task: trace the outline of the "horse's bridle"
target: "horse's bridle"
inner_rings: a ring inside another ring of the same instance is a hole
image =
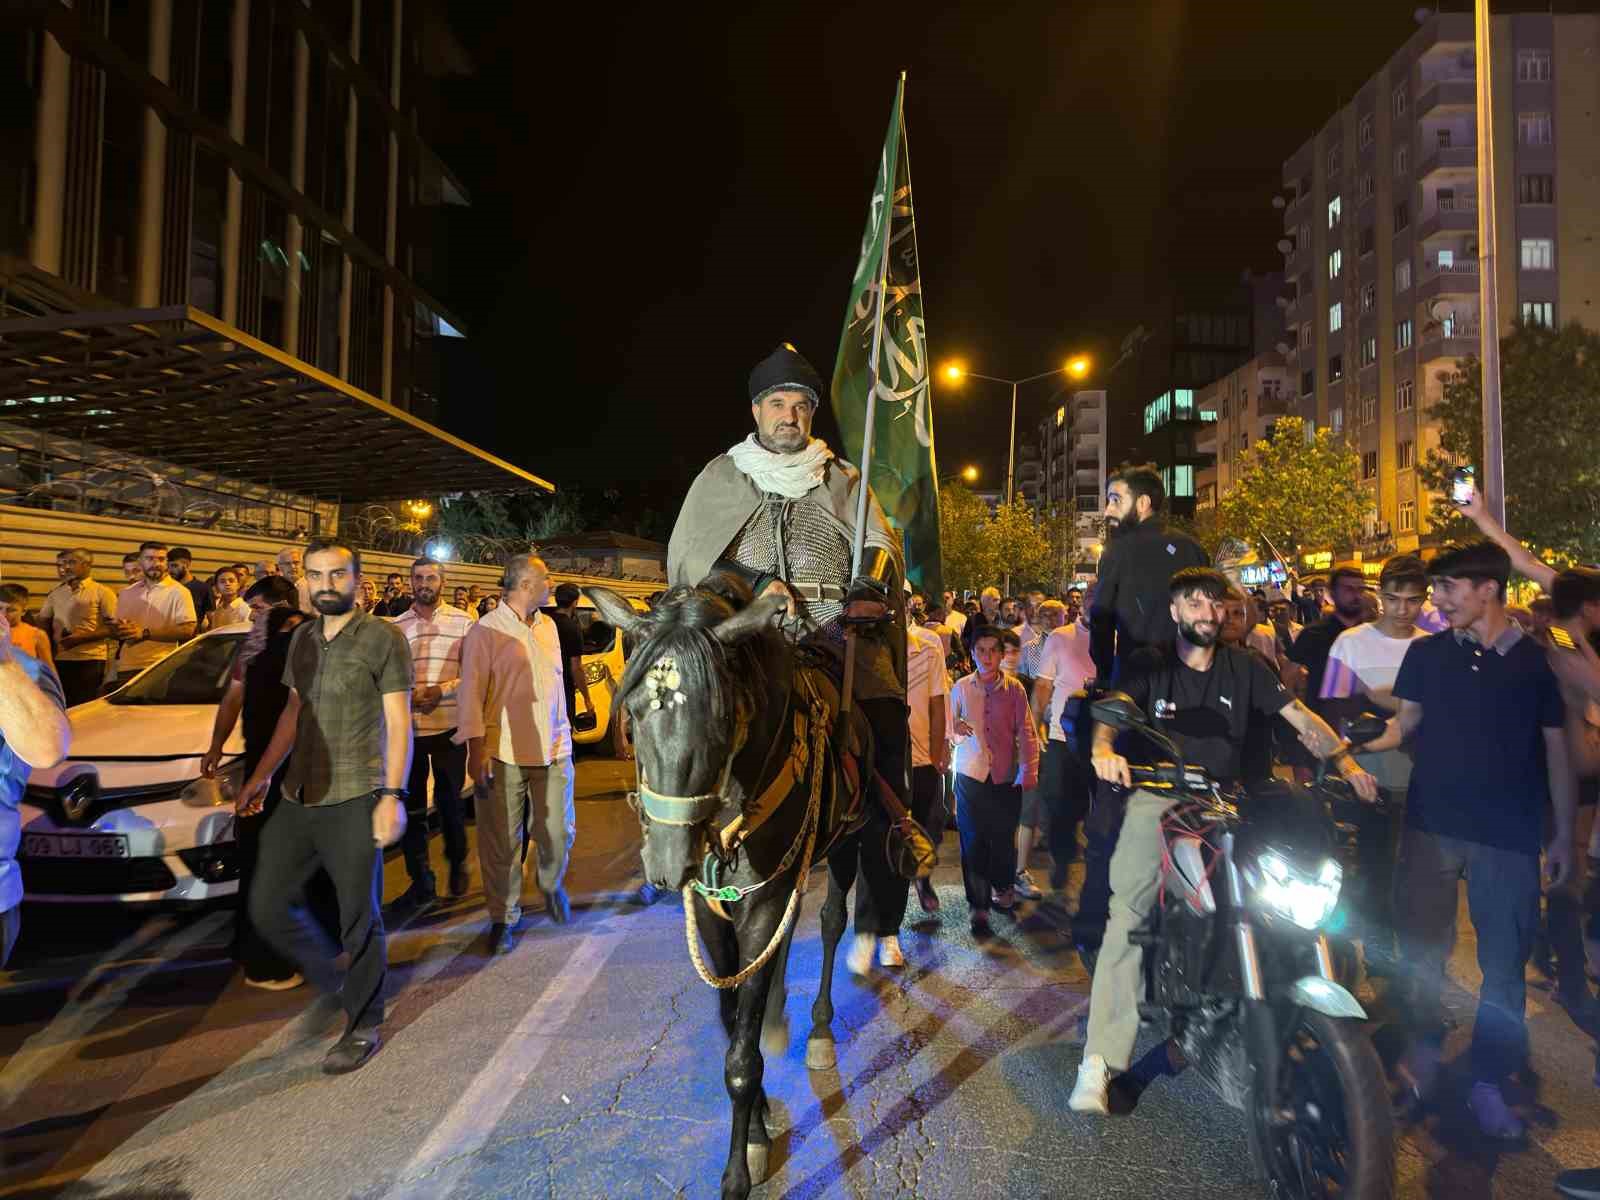
[[[713,790],[689,796],[677,796],[656,791],[648,785],[641,762],[638,776],[637,793],[640,807],[652,823],[671,826],[692,827],[701,825],[712,819],[726,803],[726,792],[734,760],[742,746],[731,749],[716,786]]]

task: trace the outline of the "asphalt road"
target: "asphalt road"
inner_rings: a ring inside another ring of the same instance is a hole
[[[27,912],[23,947],[0,983],[0,1195],[135,1200],[295,1200],[537,1196],[554,1198],[715,1196],[729,1136],[715,998],[688,964],[681,904],[635,905],[637,824],[619,795],[626,765],[591,758],[580,763],[573,923],[553,927],[529,883],[531,913],[516,953],[491,962],[482,951],[485,923],[479,893],[392,932],[387,1045],[361,1072],[330,1080],[317,1067],[338,1026],[305,989],[273,994],[246,989],[225,954],[231,913]],[[1089,981],[1059,931],[1061,912],[1034,905],[983,948],[969,940],[953,839],[935,878],[945,911],[907,930],[905,971],[836,979],[838,1070],[807,1073],[802,1046],[818,963],[817,892],[808,898],[788,978],[792,1047],[766,1067],[776,1129],[771,1177],[756,1195],[791,1200],[825,1197],[1257,1197],[1242,1121],[1193,1079],[1168,1080],[1147,1092],[1133,1115],[1107,1121],[1071,1115],[1065,1103],[1076,1067]],[[1534,1122],[1529,1147],[1508,1153],[1485,1148],[1464,1116],[1461,1078],[1448,1078],[1437,1112],[1407,1131],[1399,1161],[1402,1197],[1550,1197],[1556,1170],[1600,1162],[1600,1094],[1593,1085],[1594,1044],[1537,988],[1530,995],[1538,1093],[1523,1093]],[[1469,1028],[1475,975],[1470,928],[1464,925],[1449,1001]],[[386,876],[391,900],[406,884],[398,859]]]

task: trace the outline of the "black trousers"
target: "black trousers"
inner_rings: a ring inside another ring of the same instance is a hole
[[[69,708],[97,697],[103,685],[106,672],[105,660],[58,660],[54,664],[61,683],[66,704]]]
[[[249,899],[250,916],[259,931],[281,955],[295,963],[313,984],[326,993],[339,995],[347,1017],[347,1030],[377,1026],[384,1016],[383,988],[386,972],[386,938],[381,913],[383,857],[373,840],[371,818],[378,798],[370,793],[341,803],[307,807],[286,798],[262,833],[257,871]],[[335,945],[308,910],[305,886],[319,867],[326,869],[336,889],[341,920],[339,945]],[[342,975],[333,963],[341,948],[348,956],[348,967]]]
[[[409,879],[426,891],[437,891],[437,885],[428,856],[428,827],[426,817],[427,781],[432,771],[434,804],[439,816],[447,860],[453,865],[465,861],[467,854],[463,791],[467,755],[466,746],[453,743],[454,730],[414,737],[412,763],[408,782],[407,827],[401,844]]]
[[[295,973],[295,965],[279,954],[261,934],[250,917],[249,900],[257,872],[262,834],[282,802],[281,783],[288,766],[286,762],[271,781],[261,812],[250,817],[235,817],[235,832],[239,869],[239,903],[236,911],[232,955],[249,979],[264,980],[284,979]],[[325,931],[337,931],[339,927],[337,898],[331,881],[324,870],[318,869],[306,886],[307,907]],[[256,763],[247,757],[244,772],[245,779],[253,773]]]
[[[1049,817],[1048,844],[1052,858],[1051,883],[1058,888],[1065,882],[1068,865],[1078,857],[1077,832],[1090,810],[1094,792],[1095,777],[1087,762],[1065,742],[1052,739],[1046,742],[1040,772],[1040,788]]]
[[[885,848],[890,819],[872,782],[866,804],[866,822],[859,836],[858,866],[854,908],[855,933],[884,936],[897,935],[908,905],[910,882],[891,867]],[[906,705],[902,700],[893,698],[856,701],[873,728],[876,770],[895,791],[902,803],[911,808],[907,764],[908,730]]]
[[[937,767],[931,765],[913,766],[911,778],[911,807],[912,815],[928,834],[935,847],[940,845],[947,825],[948,815],[944,793],[944,777]]]
[[[1015,836],[1021,812],[1022,790],[1018,785],[979,781],[958,773],[955,778],[957,824],[960,836],[963,882],[969,907],[975,912],[987,912],[991,906],[991,889],[1006,891],[1014,885],[1017,870]]]
[[[1109,785],[1097,781],[1092,806],[1085,821],[1086,847],[1084,858],[1085,880],[1072,921],[1073,944],[1082,948],[1099,949],[1108,917],[1111,894],[1110,860],[1117,843],[1125,813],[1127,793],[1115,790]]]

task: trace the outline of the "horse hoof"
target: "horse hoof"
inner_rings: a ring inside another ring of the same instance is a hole
[[[837,1062],[835,1042],[830,1038],[813,1038],[808,1040],[805,1059],[805,1065],[809,1070],[818,1071],[835,1069]]]
[[[770,1144],[757,1144],[752,1142],[747,1145],[746,1157],[749,1176],[752,1185],[758,1185],[764,1182],[767,1176]]]
[[[790,1026],[787,1019],[764,1026],[760,1038],[760,1047],[765,1056],[782,1057],[787,1051],[790,1041]]]

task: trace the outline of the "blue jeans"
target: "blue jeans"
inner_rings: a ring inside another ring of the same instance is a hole
[[[1468,910],[1477,938],[1478,961],[1483,977],[1470,1054],[1474,1081],[1498,1084],[1520,1067],[1526,1056],[1525,971],[1539,924],[1539,855],[1507,850],[1409,828],[1404,833],[1395,881],[1394,905],[1413,1022],[1424,1031],[1437,1027],[1444,968],[1454,942],[1459,879],[1466,879]]]

